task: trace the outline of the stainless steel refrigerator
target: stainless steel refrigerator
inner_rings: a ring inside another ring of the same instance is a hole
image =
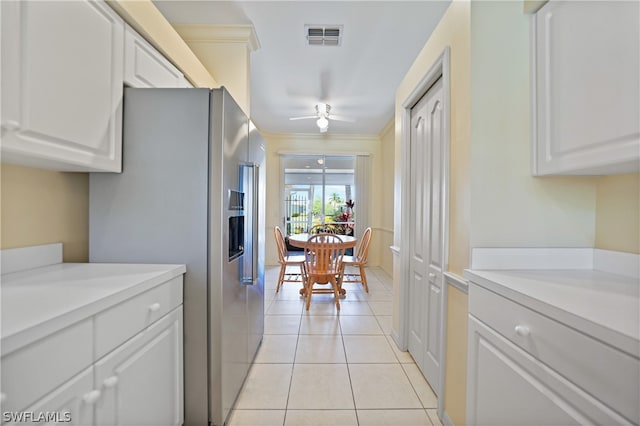
[[[186,425],[224,425],[264,334],[264,211],[265,154],[263,140],[243,112],[225,89],[141,89],[125,88],[123,119],[123,172],[119,174],[92,173],[90,177],[90,262],[183,263],[187,266],[184,287],[184,401]]]

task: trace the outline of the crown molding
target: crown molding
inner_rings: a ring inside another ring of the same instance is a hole
[[[250,51],[255,51],[261,47],[253,25],[215,25],[193,24],[178,24],[173,26],[185,42],[212,43],[241,43],[246,45]]]

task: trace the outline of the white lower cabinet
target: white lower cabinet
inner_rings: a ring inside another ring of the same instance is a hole
[[[183,424],[183,279],[180,275],[88,316],[64,328],[3,354],[0,363],[2,368],[1,385],[2,425],[10,424],[102,426],[126,425],[133,426],[174,426]]]
[[[640,361],[636,355],[598,340],[555,318],[508,298],[512,293],[502,295],[476,284],[472,281],[469,287],[469,326],[467,388],[467,425],[540,425],[610,425],[638,423],[639,412],[637,402],[640,397]]]
[[[95,383],[102,394],[96,406],[96,424],[107,426],[119,425],[156,426],[181,425],[183,421],[182,348],[182,308],[179,307],[147,329],[137,335],[104,357],[95,364]]]
[[[472,316],[470,316],[469,325],[470,344],[469,349],[468,403],[467,408],[467,425],[513,426],[518,425],[608,425],[627,423],[624,419],[527,353]]]

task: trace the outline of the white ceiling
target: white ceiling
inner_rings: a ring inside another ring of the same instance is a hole
[[[257,127],[263,131],[277,133],[319,133],[315,120],[290,121],[288,117],[314,115],[316,102],[324,102],[331,105],[331,113],[355,119],[353,123],[330,121],[328,134],[378,134],[393,116],[396,89],[448,6],[450,1],[423,0],[419,1],[215,1],[155,0],[154,3],[171,24],[253,24],[261,47],[251,54],[251,116]],[[306,46],[304,28],[306,24],[335,24],[344,26],[342,45],[338,47]]]

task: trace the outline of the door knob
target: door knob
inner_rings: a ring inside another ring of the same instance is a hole
[[[530,330],[528,326],[522,325],[518,325],[516,326],[515,327],[515,333],[520,336],[523,337],[525,337],[529,335],[530,334]]]
[[[93,404],[100,398],[101,394],[100,390],[92,390],[84,395],[83,397],[83,401],[88,404]]]
[[[3,124],[1,125],[2,129],[9,131],[15,131],[20,129],[20,123],[16,121],[12,120],[7,120],[1,123]]]
[[[115,386],[118,382],[118,380],[119,380],[117,376],[111,376],[103,381],[103,385],[107,388],[111,388]]]
[[[160,308],[160,304],[156,302],[156,303],[151,304],[149,307],[149,311],[154,312],[159,310]]]
[[[435,273],[429,273],[428,275],[429,279],[435,279],[436,275]]]

